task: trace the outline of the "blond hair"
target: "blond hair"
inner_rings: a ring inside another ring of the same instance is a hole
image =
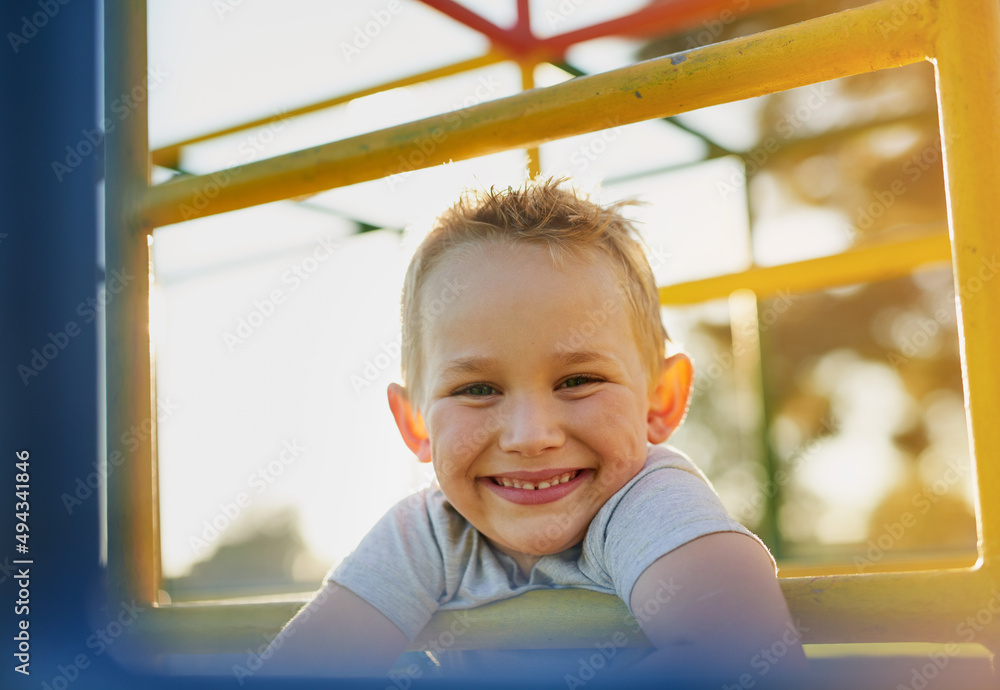
[[[421,289],[437,266],[453,251],[475,245],[509,246],[524,244],[546,248],[557,266],[568,256],[579,260],[595,254],[604,257],[622,289],[630,322],[650,384],[654,384],[662,369],[667,335],[661,320],[658,290],[639,235],[632,223],[620,213],[620,208],[633,202],[620,202],[604,207],[575,192],[562,188],[563,179],[525,183],[523,188],[464,193],[456,204],[438,218],[432,230],[418,248],[408,267],[402,293],[402,375],[412,403],[418,406],[422,403],[421,353],[427,314]]]

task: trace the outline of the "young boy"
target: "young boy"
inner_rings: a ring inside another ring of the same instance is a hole
[[[636,613],[671,584],[671,597],[652,615],[637,615],[643,631],[658,650],[648,662],[684,671],[698,658],[739,678],[755,655],[782,639],[791,646],[785,668],[799,667],[804,658],[775,576],[775,564],[760,540],[728,516],[705,477],[685,457],[661,446],[681,423],[686,411],[694,373],[686,355],[665,356],[665,336],[653,274],[630,223],[613,208],[601,208],[550,181],[463,199],[445,214],[417,251],[406,276],[402,304],[404,386],[389,385],[389,405],[403,440],[421,462],[433,463],[437,483],[400,502],[368,534],[354,553],[328,576],[328,582],[273,643],[273,671],[383,674],[438,609],[468,609],[540,588],[571,587],[616,594]]]

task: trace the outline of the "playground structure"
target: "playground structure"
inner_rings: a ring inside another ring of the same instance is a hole
[[[533,68],[542,61],[564,66],[567,47],[605,34],[656,35],[731,11],[729,0],[662,2],[602,24],[540,40],[531,35],[528,0],[518,0],[518,22],[502,30],[451,0],[422,1],[487,36],[494,48],[481,57],[283,113],[288,118],[340,104],[371,93],[430,80],[504,60],[515,60],[521,68],[523,93],[470,107],[461,119],[439,115],[217,172],[150,185],[151,164],[177,168],[185,146],[233,132],[266,125],[275,118],[256,120],[150,152],[145,102],[106,139],[106,263],[143,276],[150,271],[149,236],[157,227],[389,176],[398,171],[400,156],[421,168],[513,149],[527,150],[529,171],[537,174],[539,144],[606,128],[609,115],[623,125],[844,77],[929,60],[935,69],[948,201],[948,235],[902,239],[826,257],[669,286],[660,291],[664,305],[693,304],[748,289],[762,300],[788,288],[802,292],[905,276],[926,263],[951,261],[957,291],[962,367],[978,498],[979,560],[973,565],[958,567],[916,566],[910,571],[843,575],[820,571],[780,580],[793,615],[805,627],[807,644],[973,641],[995,651],[1000,641],[1000,624],[992,615],[966,640],[958,626],[999,604],[1000,504],[988,498],[1000,489],[1000,428],[993,421],[1000,406],[1000,326],[994,316],[1000,304],[1000,285],[982,281],[978,271],[997,246],[992,206],[1000,183],[1000,142],[987,135],[1000,125],[1000,9],[994,0],[881,0],[859,8],[534,90]],[[108,560],[110,596],[149,604],[151,612],[141,623],[153,649],[167,654],[240,652],[280,628],[300,602],[157,604],[160,587],[156,441],[155,432],[108,479]],[[477,610],[456,648],[585,646],[620,629],[625,606],[615,598],[583,592],[537,592]],[[148,329],[149,284],[135,280],[108,308],[108,438],[115,438],[155,416],[154,367]],[[146,10],[144,0],[110,0],[106,6],[106,95],[126,92],[146,75]],[[454,614],[440,613],[413,647],[451,627]],[[780,0],[747,0],[745,13],[783,4]]]

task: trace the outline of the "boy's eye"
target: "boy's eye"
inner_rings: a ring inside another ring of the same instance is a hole
[[[560,384],[560,387],[569,388],[577,387],[587,383],[595,382],[599,379],[589,376],[581,375],[579,376],[574,376],[567,379]]]
[[[475,397],[494,395],[497,391],[493,387],[488,384],[480,383],[476,383],[459,390],[455,392],[460,395],[467,395]]]

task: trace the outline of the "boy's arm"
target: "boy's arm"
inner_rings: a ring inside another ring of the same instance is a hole
[[[397,626],[376,608],[350,590],[334,582],[327,582],[317,594],[282,630],[261,657],[265,659],[263,669],[269,675],[349,676],[380,676],[386,674],[408,644],[408,639]]]
[[[630,599],[631,607],[644,633],[658,649],[635,670],[660,669],[682,673],[708,673],[714,676],[730,677],[738,687],[745,673],[753,681],[793,676],[807,669],[800,639],[801,631],[791,619],[788,608],[775,576],[773,564],[763,548],[750,537],[736,532],[706,534],[660,557],[641,574],[633,588]]]

